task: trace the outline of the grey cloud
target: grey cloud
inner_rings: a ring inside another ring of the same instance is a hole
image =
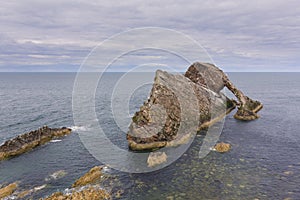
[[[208,51],[216,62],[226,70],[248,71],[259,70],[282,70],[281,65],[288,65],[290,70],[300,70],[296,67],[299,62],[300,38],[299,32],[300,28],[300,3],[296,1],[275,1],[271,0],[251,1],[219,1],[215,0],[209,1],[175,1],[171,0],[161,1],[105,1],[73,1],[69,0],[61,1],[56,0],[46,1],[26,0],[28,1],[12,1],[2,2],[0,9],[0,26],[2,33],[0,37],[0,53],[1,57],[0,70],[7,71],[7,65],[20,66],[24,63],[34,65],[45,65],[45,69],[50,65],[62,64],[72,66],[75,71],[88,53],[96,44],[112,35],[131,28],[147,26],[156,26],[174,29],[189,35],[203,45]]]

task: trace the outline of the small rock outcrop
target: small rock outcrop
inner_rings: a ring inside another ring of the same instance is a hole
[[[91,169],[91,170],[75,181],[73,185],[72,184],[73,189],[75,187],[85,186],[85,185],[94,183],[100,180],[101,178],[103,166],[96,166]]]
[[[229,143],[219,142],[221,143],[217,143],[214,147],[214,150],[220,153],[224,153],[229,151],[231,149],[231,145]]]
[[[0,199],[1,199],[10,195],[17,189],[18,185],[18,184],[19,183],[15,182],[13,183],[12,183],[4,187],[0,188]]]
[[[46,126],[43,127],[38,129],[18,136],[12,139],[7,141],[3,144],[0,147],[0,161],[8,158],[22,154],[38,146],[46,143],[56,138],[62,137],[62,136],[70,134],[72,130],[69,128],[64,127],[62,128],[54,128],[52,129]]]
[[[157,165],[161,164],[167,161],[167,156],[165,152],[151,152],[149,155],[149,156],[147,160],[148,167],[153,167]]]
[[[197,131],[204,129],[210,126],[220,120],[238,105],[238,110],[234,117],[243,120],[252,120],[258,118],[257,112],[262,108],[262,104],[247,97],[239,90],[230,81],[225,73],[214,65],[206,63],[202,63],[196,62],[190,66],[185,74],[172,74],[161,70],[157,70],[149,99],[141,106],[139,111],[134,114],[127,135],[127,139],[130,149],[138,151],[143,150],[153,150],[167,146],[176,146],[187,142],[195,130],[191,128],[197,126]],[[226,86],[237,97],[238,101],[232,100],[225,96],[221,91]]]

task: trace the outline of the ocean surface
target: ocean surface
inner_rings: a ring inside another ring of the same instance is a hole
[[[244,122],[238,121],[233,118],[234,111],[226,117],[224,127],[219,141],[227,142],[232,145],[232,149],[227,153],[222,154],[212,151],[205,157],[200,159],[198,155],[205,133],[199,134],[182,157],[170,165],[157,171],[139,174],[131,174],[112,169],[108,172],[117,177],[120,183],[116,188],[124,191],[120,199],[154,200],[163,199],[247,199],[300,199],[300,125],[300,73],[228,73],[231,80],[249,97],[259,100],[264,104],[264,108],[258,114],[262,117],[256,121]],[[46,184],[46,187],[32,194],[29,198],[36,199],[46,196],[56,191],[63,191],[92,167],[101,163],[92,156],[82,143],[77,132],[79,130],[89,129],[88,125],[75,126],[73,121],[72,106],[72,92],[76,73],[0,73],[0,143],[21,134],[38,128],[44,125],[51,127],[60,127],[65,126],[73,128],[73,133],[61,139],[48,143],[20,156],[0,162],[0,185],[20,180],[20,187],[25,190]],[[107,73],[98,87],[96,95],[96,111],[99,122],[112,142],[122,148],[127,149],[126,135],[118,127],[114,121],[111,111],[110,95],[115,84],[122,74],[118,73]],[[149,94],[152,85],[147,85],[136,90],[130,101],[130,115],[137,111]],[[50,175],[59,170],[64,170],[66,175],[61,178],[47,179]],[[97,101],[98,96],[107,97]]]

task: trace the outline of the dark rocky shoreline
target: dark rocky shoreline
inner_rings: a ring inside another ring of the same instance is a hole
[[[36,147],[44,144],[56,138],[62,137],[62,136],[70,134],[72,130],[69,128],[64,127],[60,128],[50,128],[47,126],[42,126],[44,127],[38,129],[18,136],[12,139],[7,141],[0,146],[0,161],[15,156],[25,153]]]

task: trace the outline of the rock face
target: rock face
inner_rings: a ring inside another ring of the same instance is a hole
[[[65,127],[61,128],[54,128],[52,129],[46,126],[43,127],[34,131],[17,136],[17,137],[7,141],[3,144],[0,147],[0,161],[6,159],[10,157],[19,155],[28,151],[38,146],[46,143],[50,141],[55,138],[61,137],[65,135],[67,135],[71,133],[71,129]]]
[[[232,84],[224,72],[212,64],[196,62],[190,66],[184,75],[178,74],[172,74],[159,70],[156,73],[153,86],[148,100],[141,106],[139,111],[135,113],[132,119],[127,136],[128,143],[131,150],[153,150],[167,146],[175,146],[184,143],[189,140],[191,133],[196,131],[192,128],[197,126],[197,131],[208,127],[221,119],[238,105],[238,111],[235,115],[235,119],[250,120],[258,118],[257,112],[262,108],[262,104],[258,101],[254,101],[245,95]],[[225,86],[236,95],[238,102],[228,99],[221,91]]]
[[[206,128],[226,115],[226,110],[229,111],[235,108],[235,103],[221,93],[217,93],[209,89],[202,84],[196,83],[181,74],[170,74],[159,69],[156,74],[152,90],[149,98],[140,109],[140,111],[136,112],[132,119],[127,136],[130,150],[151,150],[166,146],[175,146],[181,143],[187,142],[191,134],[204,128]],[[186,133],[178,135],[179,129]],[[193,130],[196,125],[197,130]]]
[[[215,92],[218,93],[226,86],[237,98],[239,102],[238,109],[237,113],[233,116],[237,119],[246,121],[253,120],[259,118],[257,114],[258,111],[263,108],[263,104],[258,101],[253,100],[243,94],[243,92],[238,89],[229,79],[227,75],[221,70],[212,64],[196,62],[190,66],[185,75],[187,77],[195,83],[202,85]]]

